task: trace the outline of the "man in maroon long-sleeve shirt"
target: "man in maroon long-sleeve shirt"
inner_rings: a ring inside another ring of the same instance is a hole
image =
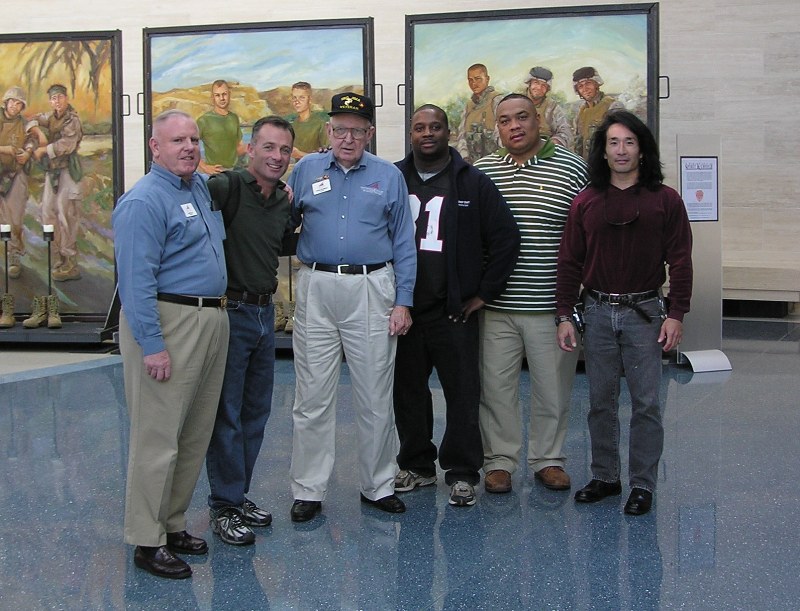
[[[692,286],[691,230],[683,201],[677,192],[664,184],[657,144],[647,126],[626,110],[610,114],[596,132],[588,161],[590,168],[590,186],[574,199],[559,250],[556,298],[559,348],[569,352],[577,349],[576,331],[571,319],[572,307],[578,300],[581,283],[585,287],[584,350],[590,394],[589,427],[592,451],[592,481],[574,495],[576,502],[590,503],[621,494],[618,407],[620,376],[624,370],[632,401],[629,455],[630,495],[624,509],[626,514],[641,515],[650,511],[663,444],[659,391],[661,376],[661,353],[675,348],[681,340],[683,315],[689,311]],[[661,300],[660,290],[666,279],[665,264],[669,266],[670,292],[668,300]]]

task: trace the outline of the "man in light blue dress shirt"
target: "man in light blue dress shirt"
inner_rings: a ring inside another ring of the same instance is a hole
[[[190,503],[214,425],[226,360],[229,331],[225,294],[227,277],[223,247],[224,229],[221,212],[212,212],[210,195],[204,180],[195,172],[200,158],[198,129],[192,117],[180,111],[167,111],[154,120],[150,149],[154,158],[151,171],[120,199],[112,216],[121,305],[120,324],[120,347],[123,360],[126,398],[130,417],[130,435],[124,533],[125,542],[136,546],[133,560],[138,567],[160,577],[179,579],[191,576],[191,567],[175,554],[205,554],[209,550],[205,541],[187,534],[185,512]]]
[[[351,375],[359,460],[357,469],[362,502],[393,514],[405,511],[405,506],[394,494],[398,441],[392,406],[394,365],[397,335],[406,333],[411,324],[410,316],[416,272],[414,231],[405,181],[396,167],[364,150],[376,131],[373,125],[374,107],[371,99],[353,92],[333,95],[328,128],[331,151],[306,155],[296,166],[288,182],[294,191],[293,216],[297,224],[303,223],[296,254],[302,265],[297,276],[293,346],[296,376],[292,461],[290,473],[294,501],[290,518],[298,523],[312,519],[321,509],[334,463],[336,392],[343,352]]]

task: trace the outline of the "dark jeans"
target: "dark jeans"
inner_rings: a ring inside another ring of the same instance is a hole
[[[400,443],[400,450],[397,458],[399,467],[427,476],[436,475],[437,448],[433,443],[433,403],[429,385],[429,379],[435,366],[443,391],[446,404],[446,428],[438,454],[440,466],[445,472],[445,481],[450,485],[460,480],[476,485],[480,480],[479,472],[483,462],[483,451],[478,416],[480,393],[478,358],[478,316],[474,313],[466,323],[450,321],[446,316],[429,323],[414,323],[406,335],[398,338],[395,368],[394,397],[394,412]]]
[[[211,493],[208,500],[209,506],[215,509],[225,506],[241,506],[249,489],[254,466],[262,444],[265,426],[271,411],[274,377],[275,347],[273,305],[259,306],[229,301],[228,312],[230,327],[230,338],[228,348],[228,359],[214,428],[206,459],[206,464]]]
[[[593,478],[608,482],[620,480],[619,438],[620,434],[618,411],[619,406],[620,380],[623,370],[632,400],[629,451],[629,485],[655,491],[658,465],[662,452],[664,435],[659,402],[662,368],[662,345],[657,342],[662,323],[657,299],[641,302],[638,306],[652,318],[649,324],[635,311],[627,306],[602,304],[588,296],[584,316],[586,327],[584,338],[584,348],[586,371],[589,383],[590,401],[588,423],[591,440]]]

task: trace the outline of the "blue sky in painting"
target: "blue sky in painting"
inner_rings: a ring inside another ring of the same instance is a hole
[[[344,84],[364,83],[362,28],[318,28],[311,30],[299,29],[251,32],[202,33],[187,35],[155,36],[151,38],[151,83],[153,92],[164,92],[174,88],[189,88],[221,78],[250,85],[261,91],[303,80],[310,82],[315,87],[338,87]]]

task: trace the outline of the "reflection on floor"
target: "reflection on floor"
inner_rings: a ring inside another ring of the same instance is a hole
[[[800,568],[799,516],[800,489],[793,477],[800,462],[800,325],[794,323],[725,321],[723,349],[733,363],[732,373],[692,375],[686,368],[666,367],[664,377],[666,442],[654,512],[639,518],[623,516],[621,507],[626,495],[591,506],[576,506],[570,493],[547,491],[523,469],[514,475],[514,492],[489,496],[481,487],[478,503],[470,508],[449,507],[445,482],[404,495],[409,512],[393,517],[358,503],[350,388],[345,368],[341,381],[336,470],[321,518],[298,526],[289,521],[290,410],[294,391],[291,360],[279,360],[274,408],[251,497],[275,513],[274,525],[258,532],[257,545],[242,549],[225,545],[210,532],[205,500],[209,488],[203,475],[189,513],[189,532],[209,538],[209,557],[189,557],[195,576],[180,583],[158,579],[133,567],[131,548],[121,542],[127,435],[121,368],[118,363],[0,385],[0,609],[573,609],[796,609]],[[574,490],[589,478],[586,378],[579,373],[574,393],[567,451]],[[527,381],[523,390],[523,406],[531,393]],[[441,412],[441,391],[434,396]],[[441,436],[441,416],[435,430]]]

